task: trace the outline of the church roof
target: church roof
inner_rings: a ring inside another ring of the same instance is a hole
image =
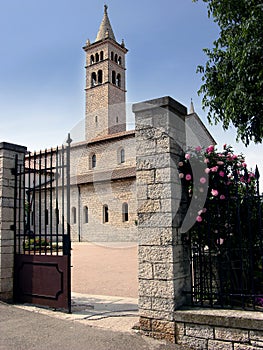
[[[108,7],[107,5],[104,5],[104,15],[98,32],[97,35],[95,42],[103,40],[107,38],[114,39],[112,40],[116,41],[110,21],[108,15],[107,11]]]
[[[115,169],[111,170],[98,172],[94,172],[90,171],[90,172],[86,174],[78,175],[71,177],[71,184],[79,184],[77,185],[97,182],[112,181],[127,179],[136,177],[136,168],[134,167],[130,167],[128,168]]]

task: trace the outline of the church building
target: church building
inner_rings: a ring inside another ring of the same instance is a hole
[[[105,242],[113,241],[124,242],[137,242],[136,163],[135,130],[127,131],[126,122],[126,70],[125,57],[128,51],[123,40],[119,44],[115,37],[107,12],[107,8],[105,4],[103,18],[94,42],[87,41],[83,48],[86,55],[86,79],[85,138],[83,142],[72,143],[71,148],[71,229],[72,239],[76,241]],[[195,132],[199,133],[199,139],[204,140],[202,146],[206,146],[215,142],[204,126],[191,105],[190,115],[185,116],[186,124]]]

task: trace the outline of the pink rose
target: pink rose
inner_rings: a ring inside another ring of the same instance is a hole
[[[210,145],[206,150],[207,153],[210,153],[214,151],[214,146],[212,145]]]
[[[243,167],[247,167],[247,165],[244,161],[242,164]]]
[[[217,164],[220,165],[224,165],[224,162],[222,161],[217,161]]]
[[[202,218],[199,214],[196,218],[197,223],[198,222],[202,222],[203,219]]]
[[[206,213],[207,209],[205,208],[203,208],[202,211],[204,213]]]
[[[219,176],[224,177],[225,175],[224,171],[220,171],[219,174]]]
[[[225,196],[224,195],[220,195],[220,200],[224,200],[225,198]]]
[[[205,182],[206,184],[206,178],[205,177],[201,177],[200,179],[200,183],[204,184]]]
[[[205,164],[209,163],[209,159],[207,158],[205,158],[204,161],[204,163],[207,163]]]
[[[213,172],[217,172],[218,168],[218,166],[214,166],[216,167],[212,167],[211,170]]]
[[[185,155],[185,159],[189,160],[191,156],[189,155],[191,154],[187,153]]]
[[[187,174],[185,177],[186,180],[190,181],[192,177],[191,176],[190,174]]]
[[[202,150],[202,147],[200,146],[198,146],[194,149],[198,152]]]
[[[224,239],[221,238],[217,240],[217,244],[222,245],[224,243]]]
[[[212,195],[214,196],[218,196],[219,193],[218,192],[216,189],[212,189],[211,192]]]
[[[206,175],[207,174],[210,172],[210,168],[206,168],[205,171]]]

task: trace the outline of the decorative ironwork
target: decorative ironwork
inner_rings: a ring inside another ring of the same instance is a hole
[[[249,179],[245,173],[243,191],[236,185],[236,192],[226,197],[224,201],[217,199],[207,203],[206,222],[201,224],[197,223],[189,233],[188,240],[190,244],[191,264],[190,264],[192,280],[191,295],[192,305],[214,307],[256,310],[262,310],[263,306],[263,228],[262,224],[263,198],[259,191],[259,172],[257,168],[255,172],[256,184],[256,190],[252,192],[248,185]],[[236,182],[239,177],[235,176]]]
[[[71,140],[69,135],[66,148],[63,144],[60,148],[26,154],[23,162],[19,163],[17,157],[15,163],[15,192],[14,211],[15,267],[14,290],[14,299],[19,302],[27,302],[59,308],[67,309],[71,313],[71,288],[70,265],[71,246],[70,235],[70,146]]]

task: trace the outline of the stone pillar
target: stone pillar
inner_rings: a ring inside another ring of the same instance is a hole
[[[174,311],[185,303],[185,297],[182,291],[189,290],[190,274],[188,255],[184,250],[181,240],[179,227],[183,218],[182,207],[185,197],[185,192],[182,188],[177,169],[178,163],[183,156],[185,145],[185,128],[184,117],[187,113],[186,108],[176,101],[169,97],[165,97],[132,105],[135,114],[136,128],[136,180],[138,205],[139,269],[139,304],[140,328],[144,333],[153,337],[176,342]]]
[[[26,147],[16,145],[3,142],[0,145],[0,299],[6,301],[12,301],[13,297],[13,283],[14,261],[14,232],[11,227],[14,223],[14,187],[15,183],[14,178],[13,171],[15,164],[15,157],[17,153],[19,161],[22,160],[26,151]]]

